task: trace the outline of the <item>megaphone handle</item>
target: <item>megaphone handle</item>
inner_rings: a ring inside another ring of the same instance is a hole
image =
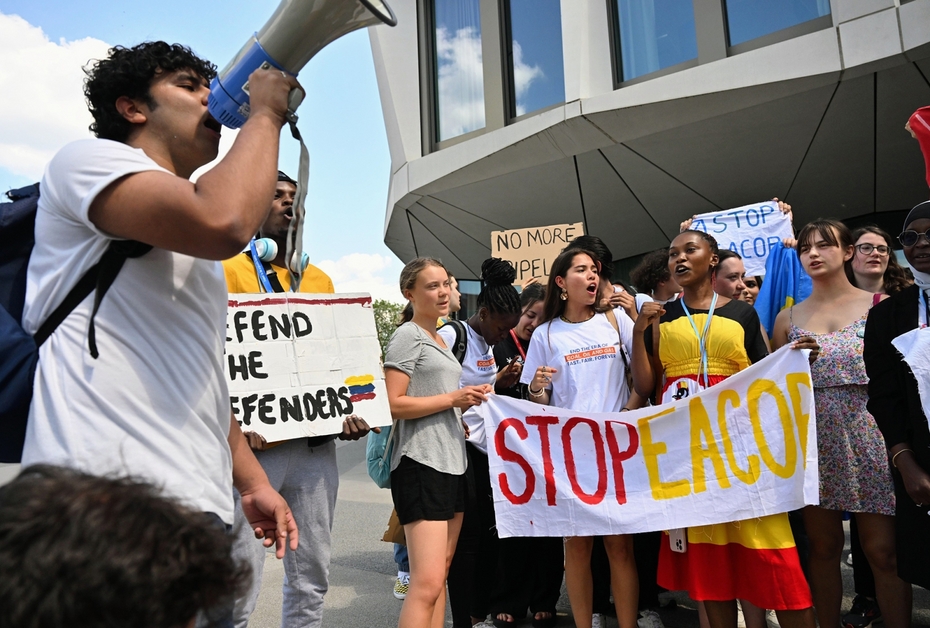
[[[304,99],[306,95],[305,91],[300,87],[296,87],[290,91],[288,98],[288,109],[287,118],[288,122],[296,124],[297,121],[296,110],[300,105]]]

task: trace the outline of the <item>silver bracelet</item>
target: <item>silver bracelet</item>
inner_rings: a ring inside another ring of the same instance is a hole
[[[538,392],[534,392],[531,387],[528,386],[528,391],[531,397],[537,398],[543,396],[544,392],[545,392],[545,388],[542,389]]]

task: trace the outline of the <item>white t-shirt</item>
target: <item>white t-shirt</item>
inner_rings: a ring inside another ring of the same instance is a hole
[[[225,336],[227,293],[221,264],[155,248],[140,258],[127,260],[101,303],[95,322],[99,359],[92,359],[87,348],[88,321],[94,295],[90,295],[64,321],[40,349],[22,464],[47,463],[72,467],[96,474],[132,474],[164,487],[165,492],[200,510],[217,514],[225,523],[233,522],[232,463],[227,438],[230,422],[229,396],[222,365]],[[74,142],[64,147],[50,162],[43,177],[35,230],[37,238],[28,269],[24,327],[34,333],[80,278],[102,255],[113,238],[97,229],[87,216],[96,195],[117,179],[131,173],[163,169],[139,150],[114,141],[93,139]]]
[[[626,380],[626,368],[624,359],[620,354],[622,341],[627,360],[631,354],[633,322],[621,307],[613,310],[619,326],[619,335],[604,313],[582,323],[567,323],[558,318],[541,325],[534,331],[521,378],[521,383],[530,384],[538,368],[543,365],[556,369],[551,382],[550,404],[556,407],[586,412],[619,412],[630,396]]]
[[[655,300],[650,296],[644,293],[637,293],[634,297],[636,309],[637,313],[641,311],[642,305],[646,302],[651,302]]]
[[[460,386],[489,384],[493,386],[496,380],[497,369],[492,347],[465,321],[464,325],[467,337],[466,344],[466,353],[462,366]],[[463,413],[463,419],[470,430],[468,441],[483,453],[487,454],[486,433],[483,420],[477,414],[474,408],[470,408]],[[455,328],[451,325],[446,325],[437,332],[442,336],[448,348],[453,349],[455,344]]]

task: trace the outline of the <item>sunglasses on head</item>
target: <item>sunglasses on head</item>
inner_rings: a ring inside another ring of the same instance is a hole
[[[925,237],[929,243],[930,241],[930,230],[922,233],[910,229],[902,232],[898,237],[899,242],[905,247],[911,247],[917,244],[921,236]]]

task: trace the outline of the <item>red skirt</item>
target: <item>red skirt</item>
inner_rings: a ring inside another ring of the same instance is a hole
[[[686,590],[692,599],[700,601],[725,601],[744,598],[762,609],[787,610],[801,610],[813,606],[809,587],[801,568],[795,544],[786,513],[759,518],[722,524],[692,527],[687,529],[687,550],[683,554],[671,551],[667,536],[663,536],[658,569],[658,585],[670,590]]]

